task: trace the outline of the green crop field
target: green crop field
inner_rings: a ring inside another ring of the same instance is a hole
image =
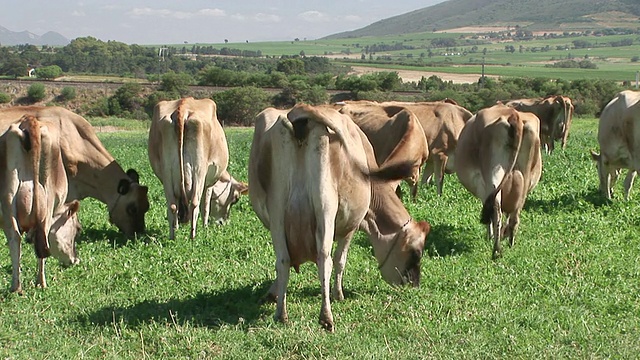
[[[7,246],[0,247],[0,359],[363,359],[614,358],[621,359],[636,358],[640,352],[640,263],[638,259],[640,244],[640,192],[632,191],[632,201],[623,201],[621,183],[615,189],[615,200],[608,203],[598,191],[597,175],[588,150],[597,148],[595,119],[574,119],[567,150],[543,157],[544,170],[541,181],[528,197],[514,248],[505,247],[502,259],[491,261],[491,245],[479,220],[481,204],[460,185],[455,175],[446,176],[443,197],[436,196],[434,187],[422,187],[417,202],[404,201],[413,217],[429,221],[432,227],[422,264],[421,288],[391,287],[382,280],[368,240],[359,232],[353,240],[345,275],[346,300],[332,303],[336,326],[335,334],[326,333],[319,325],[320,287],[314,263],[302,266],[300,275],[293,273],[289,284],[288,307],[290,324],[284,325],[273,321],[275,305],[259,303],[275,276],[274,255],[269,236],[256,217],[246,196],[233,209],[228,225],[199,228],[196,239],[189,240],[187,227],[181,227],[175,240],[169,240],[163,190],[149,167],[146,148],[147,132],[142,129],[98,134],[102,141],[124,168],[135,167],[149,188],[151,208],[147,216],[147,235],[127,241],[108,223],[106,206],[88,198],[82,202],[81,219],[84,229],[77,242],[81,264],[64,270],[53,259],[47,262],[48,289],[34,288],[36,265],[33,250],[25,244],[22,262],[25,295],[9,294],[11,268]],[[227,128],[231,156],[230,173],[245,182],[252,129]]]

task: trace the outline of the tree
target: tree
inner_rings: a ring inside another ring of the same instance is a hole
[[[16,56],[12,56],[4,62],[0,70],[1,74],[12,76],[16,78],[24,76],[27,76],[27,63]]]
[[[187,94],[189,90],[189,85],[193,84],[193,78],[189,74],[185,73],[176,73],[171,71],[162,75],[160,85],[160,90],[166,92],[174,92],[179,94],[183,96]]]
[[[256,115],[265,108],[270,106],[270,98],[268,93],[259,88],[248,86],[246,87],[238,87],[225,91],[214,94],[213,99],[217,105],[217,110],[218,118],[222,121],[247,126],[252,126]]]
[[[62,69],[57,65],[49,65],[51,66],[46,66],[38,68],[35,71],[36,76],[43,79],[48,80],[52,80],[62,75]]]

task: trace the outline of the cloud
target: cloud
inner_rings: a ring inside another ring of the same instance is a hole
[[[346,15],[342,17],[342,20],[349,22],[358,23],[362,22],[363,20],[360,16],[356,15]]]
[[[257,13],[254,17],[255,20],[259,22],[279,22],[281,21],[281,17],[277,15],[273,14]]]
[[[221,17],[226,16],[226,12],[223,10],[215,8],[208,8],[206,9],[202,9],[198,11],[198,14],[205,16],[217,17]]]
[[[201,9],[194,12],[177,11],[166,9],[155,9],[147,7],[143,8],[135,8],[128,12],[128,15],[135,17],[158,17],[165,18],[188,19],[193,18],[197,16],[218,17],[222,17],[226,15],[225,11],[220,9],[215,8],[211,8]]]
[[[71,14],[72,16],[77,17],[82,17],[86,16],[86,13],[84,11],[74,10]]]
[[[298,18],[308,22],[312,22],[316,23],[323,22],[327,22],[331,20],[327,15],[321,12],[312,10],[313,11],[308,11],[298,14]]]

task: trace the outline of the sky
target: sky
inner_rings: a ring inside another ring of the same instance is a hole
[[[226,38],[229,42],[288,41],[296,38],[312,40],[340,32],[358,29],[380,20],[437,4],[445,0],[268,0],[115,0],[101,1],[83,0],[79,1],[61,0],[5,0],[0,13],[0,26],[14,32],[27,31],[39,35],[52,31],[58,32],[70,40],[79,37],[91,36],[103,41],[113,40],[129,44],[146,45],[188,43],[222,43]]]

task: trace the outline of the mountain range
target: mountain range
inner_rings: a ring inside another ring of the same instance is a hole
[[[640,0],[634,0],[484,0],[449,0],[438,4],[378,21],[363,28],[331,35],[323,39],[355,38],[367,36],[381,36],[440,31],[464,27],[519,26],[524,30],[539,30],[572,31],[593,30],[609,28],[626,28],[637,29],[640,25]]]
[[[69,44],[70,40],[57,32],[49,31],[42,35],[37,35],[27,31],[15,32],[0,26],[0,45],[5,46],[9,46],[26,44],[35,45],[63,46]]]

